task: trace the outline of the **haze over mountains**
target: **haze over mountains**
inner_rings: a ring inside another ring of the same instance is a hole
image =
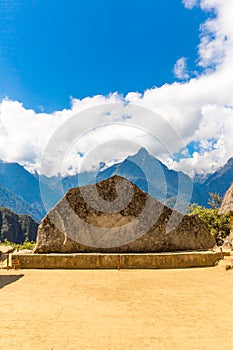
[[[56,204],[56,203],[64,194],[70,188],[85,185],[101,181],[115,175],[119,175],[128,179],[144,191],[149,193],[153,197],[171,207],[175,205],[178,210],[182,211],[182,207],[189,201],[197,203],[204,206],[208,206],[209,192],[217,193],[223,196],[233,181],[233,158],[229,159],[226,165],[213,174],[206,177],[204,181],[197,179],[193,182],[188,175],[169,169],[155,157],[149,154],[145,148],[141,148],[136,155],[130,156],[122,162],[111,166],[101,171],[101,167],[97,175],[93,172],[89,172],[83,173],[78,176],[67,176],[64,178],[56,177],[48,178],[43,175],[40,179],[43,191],[47,196],[43,200],[47,201],[44,206],[41,195],[39,180],[38,176],[30,173],[20,165],[16,163],[7,163],[0,160],[0,206],[9,208],[19,214],[28,214],[38,222],[45,216],[47,210]],[[177,205],[177,194],[179,197],[179,202]]]

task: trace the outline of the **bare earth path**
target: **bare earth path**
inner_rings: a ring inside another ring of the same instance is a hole
[[[222,265],[212,268],[175,270],[124,270],[120,271],[110,270],[28,270],[6,271],[0,270],[0,314],[1,318],[0,337],[0,349],[9,350],[31,349],[56,350],[60,349],[69,350],[87,350],[104,349],[108,350],[179,349],[207,349],[215,350],[222,349],[233,350],[233,270],[226,271]]]

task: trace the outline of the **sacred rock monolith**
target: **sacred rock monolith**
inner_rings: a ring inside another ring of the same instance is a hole
[[[70,189],[66,194],[45,217],[38,228],[37,241],[34,253],[95,253],[99,252],[120,253],[143,253],[194,250],[207,250],[213,248],[215,241],[213,237],[197,216],[184,215],[165,206],[141,190],[131,182],[118,176],[113,177],[93,185],[84,186]]]

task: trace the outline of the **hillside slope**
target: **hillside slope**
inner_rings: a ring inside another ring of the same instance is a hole
[[[199,204],[204,206],[208,206],[209,193],[217,193],[221,196],[223,197],[228,189],[231,185],[233,181],[233,158],[230,158],[226,164],[221,168],[214,173],[210,175],[205,179],[204,183],[198,183],[198,182],[194,184],[194,191],[193,202],[195,202]]]
[[[35,241],[37,233],[38,223],[29,216],[27,215],[19,215],[7,208],[0,207],[0,240],[2,242],[6,239],[11,242],[18,243],[22,243],[26,240],[31,241]]]
[[[45,213],[44,207],[41,199],[40,192],[40,188],[38,179],[30,173],[22,166],[16,163],[11,163],[0,161],[0,205],[11,209],[15,212],[19,214],[27,214],[33,217],[35,220],[40,221],[44,217]]]

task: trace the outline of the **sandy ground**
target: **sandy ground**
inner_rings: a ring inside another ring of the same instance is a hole
[[[233,349],[233,270],[226,271],[222,263],[218,267],[208,268],[169,270],[23,270],[12,271],[0,270],[0,314],[1,318],[0,333],[0,349],[8,350],[33,349],[96,350],[94,349],[127,350],[198,349],[204,350]]]

